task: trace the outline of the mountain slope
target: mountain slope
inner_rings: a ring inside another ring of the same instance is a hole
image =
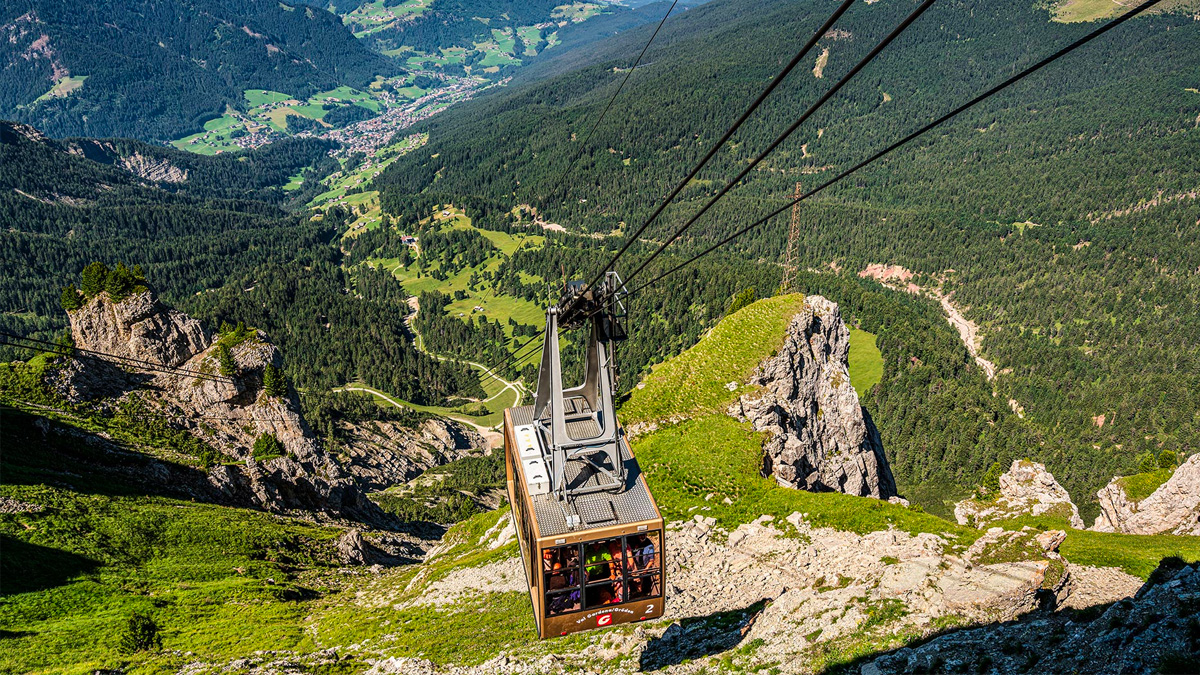
[[[1011,654],[994,637],[1030,631],[1038,656],[1086,654],[1158,666],[1168,650],[1187,644],[1194,607],[1171,600],[1200,581],[1189,568],[1164,556],[1200,561],[1197,538],[1068,531],[1064,541],[1056,521],[1000,523],[1004,530],[983,532],[881,500],[784,488],[759,474],[765,438],[718,409],[647,432],[633,443],[648,482],[669,523],[665,543],[666,619],[534,642],[526,584],[507,508],[480,514],[452,527],[435,547],[376,531],[364,532],[365,561],[380,567],[354,568],[353,534],[251,512],[190,502],[103,472],[116,464],[99,441],[78,441],[87,436],[19,413],[1,429],[6,444],[62,449],[56,452],[5,452],[0,490],[0,536],[41,564],[34,576],[10,576],[24,564],[6,556],[0,627],[10,634],[0,667],[20,671],[78,666],[197,672],[252,668],[354,673],[441,673],[644,672],[682,673],[769,670],[804,673],[856,668],[866,660],[895,665],[898,649],[946,632],[943,641]],[[693,366],[715,352],[768,355],[773,343],[726,330],[684,360]],[[117,649],[135,611],[151,618],[160,641],[123,654]],[[750,314],[788,316],[795,312],[794,297],[750,305]],[[1057,632],[1097,647],[1060,650]],[[1158,616],[1152,629],[1133,631],[1149,615]],[[1148,577],[1145,592],[1125,603],[1109,604],[1134,594]],[[1050,597],[1064,603],[1065,611],[1049,611]],[[424,560],[414,563],[419,546],[428,546]],[[1097,650],[1121,644],[1120,653]]]
[[[1184,244],[1199,238],[1200,99],[1194,74],[1200,65],[1200,36],[1189,13],[1168,13],[1138,18],[812,201],[802,209],[798,267],[853,275],[873,264],[898,264],[914,273],[913,284],[949,295],[980,328],[983,354],[998,367],[996,380],[976,382],[979,369],[968,362],[949,380],[925,380],[864,397],[885,437],[918,424],[930,434],[912,441],[912,460],[901,459],[899,480],[911,486],[932,481],[968,490],[994,460],[1009,462],[1031,452],[1040,455],[1076,492],[1092,494],[1113,475],[1132,473],[1144,455],[1195,448],[1200,440],[1200,313],[1190,298],[1200,294],[1200,249]],[[431,137],[425,151],[391,165],[376,181],[386,211],[409,197],[468,194],[498,213],[529,203],[543,220],[583,233],[622,234],[642,222],[658,198],[681,177],[827,12],[823,7],[774,2],[754,5],[716,0],[669,20],[615,108],[585,149],[566,187],[556,183],[651,29],[646,25],[592,50],[593,64],[473,102],[424,125]],[[1020,0],[938,3],[825,107],[640,277],[641,284],[778,205],[799,180],[808,189],[1095,26],[1056,23],[1045,8]],[[690,186],[621,262],[629,270],[678,227],[911,8],[901,2],[857,5]],[[710,256],[712,264],[675,275],[643,300],[652,319],[633,323],[628,363],[639,372],[685,335],[694,340],[724,308],[697,301],[734,260],[758,261],[777,278],[788,231],[782,217]],[[589,277],[623,243],[620,236],[515,258],[513,272]],[[989,410],[981,416],[932,421],[960,407]],[[972,393],[951,401],[947,386],[996,396],[999,408]],[[812,71],[825,49],[830,52],[820,79]],[[1034,436],[1010,441],[1012,427],[1030,429]],[[915,335],[895,336],[914,357]],[[1097,507],[1089,495],[1079,503],[1090,518]],[[773,283],[756,284],[760,296],[775,292]]]
[[[332,208],[320,216],[284,211],[280,185],[298,171],[321,175],[330,143],[313,139],[294,139],[256,150],[205,158],[131,141],[49,140],[28,126],[0,122],[0,256],[5,267],[27,272],[3,278],[0,289],[0,330],[52,340],[66,323],[60,305],[61,291],[91,262],[140,264],[166,301],[184,307],[214,330],[223,323],[248,322],[276,337],[289,358],[285,368],[297,386],[325,390],[359,380],[417,402],[440,402],[448,396],[477,394],[479,380],[466,366],[439,362],[415,350],[404,323],[407,296],[395,278],[365,271],[352,274],[339,266],[342,253],[329,243],[350,216],[344,208]],[[26,351],[4,346],[4,359],[28,358]],[[138,171],[168,180],[143,178]]]
[[[347,85],[363,89],[375,76],[397,74],[398,66],[360,44],[336,16],[322,9],[267,0],[189,0],[88,3],[84,5],[60,0],[22,0],[4,5],[0,25],[0,115],[34,124],[54,136],[123,136],[162,142],[198,130],[205,121],[220,116],[228,106],[243,108],[245,89],[280,90],[301,97]]]

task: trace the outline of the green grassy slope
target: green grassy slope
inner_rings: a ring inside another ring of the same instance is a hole
[[[4,409],[0,496],[42,507],[38,512],[0,514],[0,629],[5,645],[0,651],[0,672],[86,672],[133,663],[133,672],[158,672],[183,666],[187,650],[204,659],[226,659],[263,649],[298,648],[309,642],[301,624],[307,610],[301,600],[318,596],[325,590],[321,574],[337,565],[332,542],[339,531],[246,510],[196,503],[179,494],[149,494],[134,470],[132,478],[117,472],[98,474],[81,461],[117,466],[122,460],[79,437],[53,430],[44,435],[29,415]],[[153,654],[122,654],[118,646],[131,613],[147,613],[157,625],[164,652]]]
[[[621,409],[624,424],[664,419],[676,416],[690,417],[718,411],[733,401],[745,389],[742,385],[756,366],[782,344],[785,330],[790,320],[803,306],[804,296],[794,294],[761,300],[740,310],[717,324],[708,335],[686,352],[656,367],[632,393],[629,400]],[[739,386],[731,391],[727,386],[732,381]]]

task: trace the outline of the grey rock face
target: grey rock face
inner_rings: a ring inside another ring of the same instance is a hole
[[[150,291],[129,296],[119,303],[113,303],[106,293],[100,293],[83,307],[70,313],[72,333],[76,346],[119,356],[141,359],[168,366],[178,366],[209,347],[212,340],[199,322],[176,310],[160,304]]]
[[[991,501],[969,499],[958,502],[955,506],[955,516],[958,523],[964,525],[970,524],[981,528],[995,521],[1009,519],[1023,515],[1039,515],[1048,514],[1068,519],[1072,528],[1083,530],[1085,526],[1069,494],[1045,468],[1043,464],[1025,460],[1015,460],[1008,471],[999,477],[1000,493]]]
[[[786,338],[777,354],[761,362],[749,382],[763,388],[740,398],[729,411],[733,416],[750,421],[756,430],[770,432],[771,438],[767,441],[764,474],[773,475],[783,485],[817,491],[837,491],[854,495],[886,499],[897,494],[878,433],[851,386],[848,370],[849,332],[843,322],[837,304],[819,296],[810,296],[788,327]]]
[[[322,449],[301,415],[295,394],[272,398],[263,393],[262,373],[267,364],[283,365],[279,351],[261,331],[231,349],[237,372],[227,381],[204,379],[178,372],[130,375],[107,361],[79,358],[56,374],[55,387],[73,400],[103,396],[107,398],[136,398],[150,415],[163,415],[172,426],[183,429],[236,463],[221,464],[209,470],[205,489],[216,501],[278,512],[298,510],[368,521],[385,519],[353,476]],[[219,369],[216,344],[197,321],[161,303],[148,291],[114,304],[104,292],[70,315],[74,339],[79,347],[196,372],[217,373]],[[274,435],[282,445],[286,455],[259,462],[252,458],[254,441],[264,432]],[[424,436],[410,431],[407,439],[397,432],[397,452],[453,435],[448,428],[430,429]],[[392,477],[384,471],[375,472],[379,483]]]
[[[486,441],[476,432],[456,423],[440,418],[426,420],[416,429],[401,426],[393,422],[381,421],[368,425],[355,426],[343,425],[350,438],[341,449],[340,460],[347,471],[367,490],[383,490],[391,486],[412,480],[429,468],[473,454],[487,447]]]
[[[1130,499],[1121,485],[1119,478],[1115,478],[1097,493],[1101,511],[1092,529],[1098,531],[1138,534],[1155,534],[1168,533],[1182,535],[1200,535],[1200,453],[1191,457],[1173,473],[1171,477],[1148,497],[1139,502]]]
[[[1108,674],[1176,672],[1196,672],[1195,640],[1189,627],[1197,620],[1197,600],[1200,596],[1200,575],[1193,565],[1177,569],[1159,568],[1160,578],[1144,585],[1134,598],[1115,602],[1094,619],[1081,622],[1067,614],[1053,613],[1041,618],[958,631],[913,648],[904,648],[861,665],[861,673],[890,674],[927,672],[1054,673],[1087,673]]]

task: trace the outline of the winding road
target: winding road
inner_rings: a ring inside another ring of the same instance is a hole
[[[509,391],[513,393],[513,405],[518,405],[522,397],[529,390],[519,381],[510,381],[503,378],[486,366],[476,362],[460,359],[456,359],[433,353],[424,348],[423,340],[412,324],[419,309],[418,297],[410,297],[407,302],[413,310],[404,321],[414,339],[414,344],[418,350],[439,361],[457,361],[468,365],[504,385],[502,389],[480,402],[485,403],[492,401]],[[488,427],[479,424],[462,415],[450,413],[435,413],[473,428],[484,438],[490,448],[502,448],[503,440],[502,434],[498,431],[499,425]],[[397,407],[404,407],[415,409],[410,405],[374,388],[358,385],[336,388],[332,391],[361,392],[371,394]]]

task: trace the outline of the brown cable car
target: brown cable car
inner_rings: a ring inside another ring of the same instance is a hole
[[[610,273],[596,302],[576,284],[568,290],[575,293],[547,312],[547,327],[535,404],[507,409],[503,418],[507,487],[539,637],[546,638],[601,627],[661,617],[664,609],[664,522],[613,412],[611,343],[624,338],[616,296],[621,281]],[[559,323],[580,325],[591,320],[585,382],[573,389],[563,391],[557,334]]]

